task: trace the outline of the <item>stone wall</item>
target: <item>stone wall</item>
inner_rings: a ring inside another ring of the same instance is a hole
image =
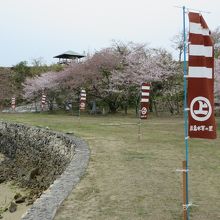
[[[16,107],[17,108],[13,109],[10,107],[3,110],[1,111],[4,113],[12,113],[16,112],[17,113],[34,112],[41,112],[42,110],[41,106],[41,102],[36,102],[34,103],[27,104],[25,105],[26,104],[20,105],[16,105]],[[47,103],[46,103],[44,107],[44,110],[42,111],[48,111],[49,109]],[[57,110],[57,105],[55,105],[53,106],[56,107]]]
[[[67,135],[54,132],[45,129],[33,127],[27,127],[27,126],[3,122],[0,122],[0,152],[4,154],[8,158],[6,162],[8,163],[7,165],[10,170],[10,176],[7,176],[7,179],[17,180],[23,186],[32,188],[36,188],[40,190],[44,190],[48,188],[53,181],[61,174],[70,162],[74,154],[75,143]]]
[[[40,194],[35,198],[36,200],[29,210],[22,217],[23,220],[50,220],[54,218],[57,210],[67,196],[69,195],[80,180],[81,176],[83,175],[88,164],[90,152],[87,144],[81,139],[77,137],[51,131],[37,127],[30,127],[23,125],[4,122],[0,122],[0,152],[4,154],[8,158],[1,164],[0,168],[4,167],[5,162],[6,174],[9,174],[9,178],[18,181],[22,186],[26,186],[33,189],[37,189]]]

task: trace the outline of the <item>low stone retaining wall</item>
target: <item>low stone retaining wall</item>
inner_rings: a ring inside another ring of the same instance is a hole
[[[40,198],[36,200],[33,205],[23,218],[24,219],[53,219],[57,209],[73,188],[79,181],[81,176],[87,166],[89,158],[89,149],[85,142],[78,138],[68,135],[59,133],[36,127],[30,127],[18,124],[4,122],[0,122],[0,152],[9,158],[8,160],[13,160],[13,166],[15,169],[15,173],[13,173],[11,179],[18,181],[23,186],[29,187],[34,189],[38,189],[44,191]]]

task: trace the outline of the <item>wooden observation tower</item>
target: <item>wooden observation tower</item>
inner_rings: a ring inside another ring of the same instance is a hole
[[[73,51],[69,51],[71,50],[67,51],[59,55],[53,57],[53,58],[57,58],[59,59],[58,63],[60,64],[64,64],[67,65],[74,61],[77,62],[79,62],[79,58],[80,59],[84,57],[86,56],[81,54],[80,54]]]

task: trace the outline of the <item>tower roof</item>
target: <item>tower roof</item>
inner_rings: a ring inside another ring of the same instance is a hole
[[[59,55],[53,57],[56,58],[62,58],[67,59],[82,58],[86,56],[81,54],[80,54],[70,50],[68,51],[67,51]]]

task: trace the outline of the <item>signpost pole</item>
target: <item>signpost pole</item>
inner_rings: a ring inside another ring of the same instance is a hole
[[[78,117],[79,121],[79,126],[80,124],[80,117],[81,113],[80,106],[79,104],[79,110],[78,115],[79,119]]]
[[[141,120],[140,116],[141,118],[141,113],[139,109],[139,117],[138,130],[138,139],[140,142],[141,138]]]
[[[186,9],[184,5],[183,8],[183,29],[184,47],[184,125],[185,143],[185,155],[186,159],[185,174],[185,182],[183,185],[185,184],[185,189],[183,187],[183,190],[185,190],[186,197],[186,202],[184,205],[184,209],[186,209],[187,215],[187,220],[190,220],[189,210],[188,206],[189,202],[188,187],[188,163],[189,155],[188,157],[189,152],[188,150],[189,146],[188,139],[188,117],[187,98],[187,72],[186,53],[186,48],[187,44],[186,35],[186,21],[185,17]]]
[[[138,139],[140,142],[141,138],[141,101],[142,93],[141,95],[142,91],[142,84],[140,87],[140,98],[139,109],[138,114],[139,118],[138,127]]]

